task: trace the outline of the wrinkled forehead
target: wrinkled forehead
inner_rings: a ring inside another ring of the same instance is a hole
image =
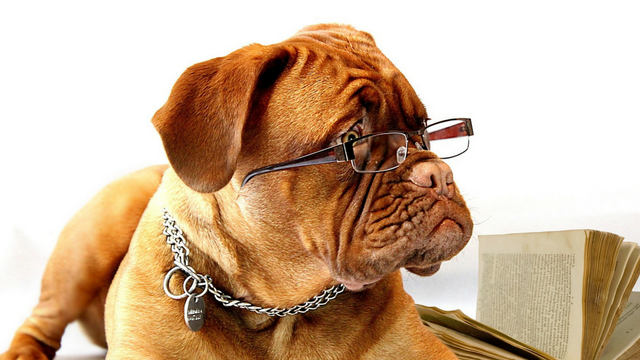
[[[306,45],[319,51],[324,51],[333,53],[348,66],[364,69],[371,69],[381,72],[398,71],[393,65],[383,54],[378,48],[372,36],[365,32],[359,31],[348,25],[314,25],[301,30],[292,37],[288,41]]]
[[[377,47],[373,38],[367,33],[356,30],[349,26],[321,25],[303,29],[284,43],[295,48],[297,54],[296,60],[284,82],[288,83],[284,88],[292,92],[289,96],[293,99],[305,99],[304,104],[313,104],[313,106],[301,106],[293,100],[288,104],[298,104],[298,108],[305,111],[299,115],[304,117],[316,127],[330,133],[338,133],[343,131],[361,116],[368,102],[385,112],[378,120],[389,122],[385,126],[400,128],[413,128],[416,122],[420,125],[422,119],[427,117],[426,111],[412,88],[402,74]]]

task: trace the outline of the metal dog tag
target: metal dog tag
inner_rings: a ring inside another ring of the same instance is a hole
[[[185,304],[184,316],[186,324],[190,330],[195,331],[199,331],[202,327],[204,323],[205,313],[205,306],[204,299],[200,297],[196,297],[195,295],[190,295],[187,300]]]

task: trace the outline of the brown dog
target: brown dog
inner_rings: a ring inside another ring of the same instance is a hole
[[[404,292],[399,268],[428,276],[462,249],[472,234],[472,222],[464,201],[456,188],[449,166],[414,140],[428,114],[407,80],[377,48],[371,36],[347,26],[321,25],[304,29],[289,40],[272,46],[250,45],[225,56],[191,66],[177,81],[166,104],[154,115],[153,122],[161,136],[171,165],[147,168],[110,184],[77,214],[64,230],[45,272],[40,301],[30,318],[18,329],[9,350],[0,359],[43,359],[53,357],[67,324],[79,318],[94,341],[108,347],[108,359],[443,359],[456,357],[422,325],[409,295]],[[396,131],[410,132],[408,145],[392,145],[391,136],[363,152],[359,136]],[[264,308],[288,309],[312,299],[330,287],[334,292],[288,315],[269,316]],[[331,149],[298,161],[297,167],[281,171],[270,166],[327,148]],[[391,165],[372,160],[382,152]],[[184,238],[178,236],[172,221],[183,230]],[[167,294],[187,296],[177,301]],[[212,295],[214,288],[227,295]]]

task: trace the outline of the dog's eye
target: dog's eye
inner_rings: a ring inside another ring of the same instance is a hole
[[[345,143],[356,139],[360,137],[360,135],[358,131],[354,130],[349,130],[349,131],[345,133],[342,137],[342,142]]]
[[[344,143],[355,140],[363,136],[364,130],[361,121],[359,121],[351,127],[348,131],[341,135],[339,141],[342,143]]]

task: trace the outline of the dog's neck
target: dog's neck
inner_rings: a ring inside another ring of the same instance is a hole
[[[248,231],[247,221],[257,222],[242,207],[242,202],[237,200],[237,195],[230,186],[212,194],[198,193],[187,188],[174,174],[167,174],[167,180],[174,184],[166,189],[181,189],[164,195],[169,208],[172,204],[189,203],[189,208],[170,208],[172,214],[186,235],[193,253],[190,265],[200,273],[211,275],[214,285],[233,297],[262,307],[275,308],[288,308],[305,302],[332,286],[336,285],[323,262],[309,253],[291,234],[284,234],[280,237],[274,236],[273,228],[269,227],[270,236],[268,240],[257,241],[261,234],[255,231]],[[178,196],[182,198],[186,196],[190,197],[188,202],[176,201]],[[320,277],[323,272],[327,276]]]

